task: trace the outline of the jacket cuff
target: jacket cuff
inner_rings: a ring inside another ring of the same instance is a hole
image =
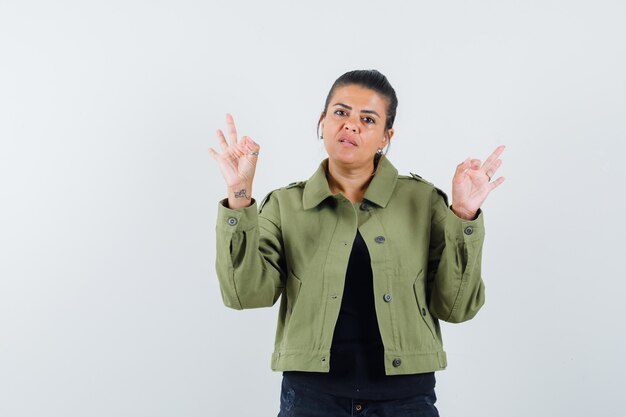
[[[246,231],[257,227],[258,223],[258,213],[256,200],[253,197],[251,206],[240,209],[232,209],[227,207],[227,199],[221,200],[218,204],[218,210],[217,229],[233,233],[237,232]]]
[[[472,220],[467,220],[459,218],[452,210],[451,208],[448,208],[448,213],[445,221],[446,226],[445,227],[446,233],[452,238],[458,241],[470,242],[484,239],[484,227],[482,210],[480,208],[477,213],[476,219]]]

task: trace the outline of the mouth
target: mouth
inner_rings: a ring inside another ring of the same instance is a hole
[[[340,141],[338,142],[348,145],[357,146],[356,142],[348,138],[342,138],[338,140]]]

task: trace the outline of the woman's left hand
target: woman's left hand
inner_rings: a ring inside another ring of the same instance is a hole
[[[500,177],[492,181],[492,179],[502,162],[499,158],[505,148],[504,144],[497,147],[482,165],[480,160],[476,159],[467,159],[462,163],[458,165],[452,182],[452,204],[451,208],[458,217],[468,220],[472,220],[476,218],[478,210],[491,191],[504,182],[505,178]]]

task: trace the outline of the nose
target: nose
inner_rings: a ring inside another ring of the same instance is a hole
[[[355,133],[357,132],[358,122],[353,120],[352,118],[347,119],[344,126],[344,129],[352,132]]]

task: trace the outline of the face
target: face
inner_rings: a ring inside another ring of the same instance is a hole
[[[383,148],[387,145],[393,134],[393,129],[385,130],[387,101],[384,97],[372,90],[356,85],[348,85],[337,88],[330,99],[326,114],[322,115],[321,122],[322,134],[330,162],[357,168],[362,167],[373,166],[374,157],[378,150]]]

